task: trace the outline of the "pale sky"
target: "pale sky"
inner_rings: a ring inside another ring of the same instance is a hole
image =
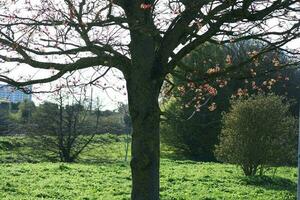
[[[126,83],[121,72],[116,69],[111,69],[109,73],[104,77],[99,80],[99,85],[103,88],[99,87],[93,86],[93,99],[99,98],[103,106],[103,110],[107,109],[111,110],[116,109],[119,102],[127,103]],[[31,76],[31,78],[42,78],[51,75],[50,70],[35,69],[24,65],[20,65],[13,70],[9,75],[13,78],[17,79],[21,76],[27,78],[25,77]],[[50,91],[57,85],[65,84],[67,82],[64,80],[58,80],[53,82],[41,85],[39,84],[33,86],[33,91]],[[94,71],[93,69],[86,69],[81,71],[80,76],[79,73],[72,76],[82,80],[86,79],[85,83],[90,79]],[[52,99],[53,94],[33,94],[33,101],[38,104],[44,101]],[[6,63],[0,63],[0,69],[11,68],[11,66]],[[87,87],[87,96],[90,96],[91,91],[90,87]]]

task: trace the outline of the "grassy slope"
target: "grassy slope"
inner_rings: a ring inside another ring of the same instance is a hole
[[[83,154],[82,159],[91,161],[91,157],[96,157],[99,159],[97,163],[85,164],[78,163],[74,164],[48,163],[50,162],[31,164],[33,163],[6,163],[0,164],[0,199],[6,200],[39,199],[101,199],[105,200],[122,199],[129,199],[130,195],[130,187],[131,181],[129,164],[122,161],[124,154],[122,139],[114,139],[114,138],[100,147],[95,143],[91,149]],[[238,167],[230,165],[211,163],[202,163],[187,161],[179,161],[163,159],[161,169],[161,200],[173,200],[230,199],[253,200],[257,199],[268,200],[295,199],[297,174],[295,168],[289,168],[283,167],[278,169],[275,177],[271,175],[263,177],[245,178]],[[15,149],[0,152],[0,161],[8,154],[13,158],[11,161],[25,157],[18,157]],[[20,150],[30,151],[19,145]],[[39,159],[35,155],[29,159]],[[110,164],[101,161],[111,161]]]

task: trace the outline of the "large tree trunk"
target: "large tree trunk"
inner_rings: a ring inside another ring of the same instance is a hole
[[[129,6],[125,9],[129,20],[131,41],[130,46],[129,44],[132,64],[125,73],[125,77],[127,85],[129,109],[132,122],[132,158],[131,162],[132,178],[132,192],[131,196],[132,200],[159,200],[159,165],[160,149],[159,134],[160,112],[158,101],[159,92],[164,78],[160,56],[156,55],[155,32],[150,10],[145,11],[141,9],[138,13],[133,7],[140,5],[134,1],[127,1]]]
[[[132,158],[131,162],[132,178],[132,191],[131,198],[134,200],[159,200],[159,153],[160,149],[159,134],[159,130],[160,112],[158,102],[158,96],[162,81],[152,79],[151,73],[145,73],[142,69],[140,74],[135,74],[133,79],[127,78],[127,84],[129,105],[129,109],[132,121]]]

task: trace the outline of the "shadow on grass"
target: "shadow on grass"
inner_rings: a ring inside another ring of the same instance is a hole
[[[130,160],[126,162],[124,160],[120,159],[119,160],[113,159],[100,158],[94,159],[88,158],[90,159],[80,159],[74,162],[74,163],[85,164],[121,164],[128,163],[128,165]]]
[[[255,186],[262,187],[268,190],[284,190],[292,192],[296,192],[297,190],[297,184],[288,179],[280,177],[258,176],[254,176],[250,177],[243,177],[242,180],[246,185],[251,185]]]

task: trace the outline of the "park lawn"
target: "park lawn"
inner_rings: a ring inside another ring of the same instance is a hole
[[[129,164],[124,162],[88,164],[83,164],[77,163],[73,164],[51,163],[18,163],[0,164],[0,199],[3,200],[66,199],[70,200],[81,199],[101,199],[105,200],[122,199],[129,199],[131,181]],[[276,175],[268,174],[268,176],[247,178],[243,176],[240,169],[232,165],[213,163],[204,163],[188,161],[178,161],[163,159],[161,163],[161,200],[198,200],[229,199],[254,200],[258,199],[265,200],[282,200],[295,199],[296,191],[296,168],[281,167],[277,170]]]
[[[81,153],[79,158],[77,161],[81,163],[100,163],[98,162],[112,163],[121,161],[125,160],[126,139],[125,135],[102,134],[100,135],[96,135],[94,139],[88,147]],[[54,161],[59,161],[57,160],[51,160],[52,153],[46,152],[38,151],[35,147],[31,147],[32,139],[22,135],[18,136],[0,136],[0,163],[34,163]],[[182,156],[172,153],[174,152],[164,145],[161,145],[161,157],[168,158],[183,159]],[[128,159],[129,161],[131,155],[130,150],[130,145],[129,143]]]
[[[53,153],[41,151],[32,145],[32,138],[21,135],[19,136],[0,136],[0,163],[21,163],[26,162],[33,163],[53,161],[59,161],[54,159],[53,158]],[[103,134],[101,135],[96,135],[92,143],[84,150],[80,156],[79,161],[82,162],[114,162],[124,160],[125,152],[125,136],[121,136],[109,134]],[[130,151],[129,154],[130,157]]]
[[[65,199],[70,200],[83,199],[87,200],[92,199],[99,200],[130,199],[130,194],[131,180],[129,163],[124,161],[125,149],[124,136],[120,136],[105,134],[97,136],[89,148],[85,150],[77,162],[73,164],[68,164],[56,162],[49,162],[47,155],[44,155],[27,146],[32,141],[26,137],[18,136],[0,137],[0,200],[21,200],[50,199],[61,200]],[[271,170],[267,176],[247,178],[243,176],[242,171],[234,165],[214,163],[205,163],[189,161],[179,161],[177,155],[174,155],[170,149],[162,144],[161,179],[161,200],[198,200],[229,199],[254,200],[258,199],[263,200],[283,200],[296,199],[296,190],[297,168],[282,167],[278,168],[275,176]]]

